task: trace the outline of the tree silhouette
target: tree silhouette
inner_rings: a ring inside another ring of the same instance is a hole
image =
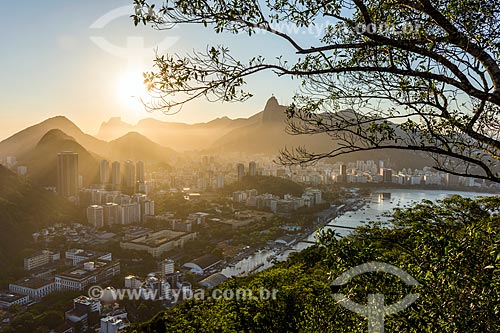
[[[497,166],[500,155],[499,118],[500,96],[500,2],[484,0],[289,0],[248,1],[202,0],[169,0],[156,7],[154,1],[135,0],[136,9],[133,17],[135,24],[150,24],[159,29],[168,29],[178,24],[197,24],[213,28],[216,33],[227,32],[249,34],[262,30],[286,41],[299,56],[290,60],[279,54],[271,60],[257,54],[248,60],[235,59],[226,46],[217,45],[183,56],[175,54],[157,55],[154,71],[145,73],[145,81],[153,99],[146,104],[149,109],[168,112],[195,98],[204,97],[210,100],[243,101],[252,96],[244,89],[245,79],[259,72],[272,70],[276,75],[302,79],[302,85],[288,109],[288,132],[295,135],[325,133],[332,139],[332,149],[325,152],[309,152],[303,147],[282,151],[280,159],[283,164],[300,164],[350,153],[382,149],[411,150],[428,153],[433,157],[436,169],[453,174],[500,182]],[[325,24],[326,20],[331,20],[314,46],[301,45],[295,35],[278,30],[277,25],[291,24],[303,28]]]

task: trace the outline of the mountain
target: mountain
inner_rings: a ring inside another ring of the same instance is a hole
[[[138,160],[158,162],[170,162],[178,154],[171,149],[162,146],[150,140],[144,136],[136,132],[131,132],[109,143],[109,154],[106,156],[111,160],[116,160],[120,161],[127,160]]]
[[[19,163],[28,167],[30,178],[38,184],[46,186],[54,186],[57,182],[57,154],[63,151],[70,151],[78,153],[79,165],[79,174],[83,176],[84,184],[89,184],[94,183],[97,179],[99,165],[98,162],[98,157],[93,155],[78,143],[73,137],[68,135],[61,130],[57,129],[52,129],[47,132],[40,140],[33,149],[26,152],[18,157]]]
[[[106,142],[98,139],[85,133],[66,117],[62,116],[58,116],[56,117],[50,118],[38,124],[29,127],[0,142],[0,156],[10,156],[8,155],[18,156],[22,155],[35,148],[35,147],[46,133],[53,129],[58,129],[70,136],[88,150],[100,155],[105,155],[107,150]]]
[[[0,142],[0,156],[8,156],[25,157],[41,143],[52,140],[65,141],[72,141],[77,143],[85,150],[102,158],[121,160],[128,158],[127,156],[144,156],[144,159],[149,159],[149,156],[163,156],[160,160],[165,161],[165,153],[169,156],[176,154],[173,150],[160,146],[142,135],[136,133],[127,137],[128,130],[124,135],[122,139],[111,142],[104,141],[85,133],[75,124],[65,117],[57,116],[46,120],[38,124],[29,127]],[[111,123],[117,126],[127,126],[117,118],[112,118]],[[117,153],[117,151],[122,152],[127,153]],[[137,140],[134,144],[133,140]],[[144,147],[148,148],[144,151]],[[152,150],[156,151],[154,154]]]
[[[207,152],[227,153],[232,152],[254,154],[263,153],[276,155],[285,148],[291,150],[295,147],[303,146],[310,152],[318,153],[327,152],[336,147],[337,143],[328,134],[291,135],[286,133],[286,106],[280,105],[275,97],[271,97],[267,102],[263,111],[259,113],[260,119],[250,124],[232,130],[215,141]],[[389,162],[389,166],[396,168],[421,168],[434,164],[432,160],[425,155],[410,151],[390,150],[376,150],[372,151],[359,152],[341,156],[331,161],[353,162],[357,160],[384,160]],[[336,114],[344,118],[355,117],[354,110],[344,110]],[[403,133],[397,132],[401,135],[406,135]]]
[[[25,273],[18,271],[22,264],[22,259],[29,246],[32,233],[46,226],[59,222],[82,221],[83,217],[73,204],[51,192],[31,183],[21,179],[0,164],[0,226],[2,230],[0,234],[0,258],[2,265],[0,272],[0,285],[4,288],[4,283],[18,278]]]
[[[129,132],[134,130],[134,126],[123,121],[122,121],[120,117],[114,117],[109,119],[109,121],[102,123],[100,127],[99,132],[97,136],[98,137],[103,140],[110,141],[120,137],[128,133]]]
[[[130,131],[134,131],[146,136],[153,141],[159,144],[173,149],[176,151],[187,151],[207,149],[219,138],[233,130],[260,121],[262,116],[261,113],[248,118],[231,119],[227,117],[218,118],[209,122],[194,124],[188,124],[172,122],[165,122],[150,118],[141,120],[135,125],[131,125],[124,122],[117,118],[113,118],[101,125],[98,135],[99,138],[108,140],[117,138],[124,135]]]
[[[88,153],[111,160],[137,159],[171,163],[173,158],[178,157],[175,151],[194,151],[205,154],[219,154],[236,152],[246,154],[262,154],[277,155],[283,148],[292,149],[303,145],[309,152],[322,153],[332,150],[337,144],[326,134],[302,135],[290,135],[286,133],[286,106],[279,104],[277,99],[273,96],[267,102],[263,110],[249,118],[231,119],[227,117],[218,118],[207,123],[189,124],[161,121],[154,119],[143,119],[135,125],[127,124],[119,118],[112,118],[100,126],[99,137],[112,141],[108,142],[86,134],[67,118],[61,116],[52,118],[23,130],[0,143],[0,156],[12,155],[25,157],[23,161],[30,162],[27,158],[48,131],[58,129],[71,138],[63,139],[59,133],[58,142],[69,141],[75,142]],[[388,161],[388,167],[401,168],[406,167],[419,168],[434,163],[424,155],[408,151],[379,150],[366,152],[354,153],[334,159],[346,162],[371,159]],[[354,117],[355,113],[351,109],[337,113],[345,117]],[[67,143],[58,147],[74,144]]]
[[[287,134],[285,130],[286,126],[285,117],[286,106],[280,105],[273,95],[267,102],[263,111],[259,113],[261,116],[259,120],[247,125],[233,130],[222,136],[216,140],[210,149],[221,152],[267,153],[268,154],[276,154],[283,148],[288,147],[304,145],[313,151],[322,151],[331,148],[331,141],[327,135],[308,135],[294,136]]]
[[[279,105],[278,100],[273,95],[267,102],[263,111],[262,112],[262,123],[267,124],[273,123],[278,124],[283,124],[286,118],[285,112],[287,107],[282,105]]]

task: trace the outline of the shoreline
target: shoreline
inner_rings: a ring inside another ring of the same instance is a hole
[[[273,246],[269,249],[266,245],[254,248],[247,249],[237,260],[231,260],[221,271],[227,268],[231,268],[230,265],[234,266],[239,262],[247,259],[262,251],[275,252],[269,256],[274,256],[273,260],[282,257],[288,250],[290,253],[302,251],[292,248],[299,243],[316,244],[308,240],[310,236],[315,234],[318,230],[327,226],[334,220],[344,215],[348,212],[353,212],[362,208],[368,204],[368,200],[371,195],[385,191],[389,192],[392,190],[403,190],[415,192],[420,192],[423,190],[436,192],[443,191],[485,194],[500,194],[496,192],[492,193],[481,191],[473,191],[472,189],[465,191],[461,188],[456,190],[449,188],[444,189],[430,188],[419,188],[411,187],[407,188],[395,187],[371,187],[375,190],[370,193],[359,195],[361,196],[352,200],[354,201],[335,207],[331,207],[315,214],[317,219],[312,227],[310,227],[297,234],[297,239],[287,246]],[[239,276],[246,276],[258,272],[265,265],[261,264]]]
[[[392,190],[396,189],[407,190],[417,190],[440,191],[445,191],[466,192],[485,193],[496,194],[500,195],[500,188],[471,187],[457,186],[449,186],[427,185],[413,185],[391,184],[385,183],[381,184],[375,183],[348,183],[343,186],[338,186],[343,188],[352,189],[363,189],[386,190]]]

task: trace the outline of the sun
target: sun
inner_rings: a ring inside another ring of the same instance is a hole
[[[122,103],[126,106],[135,110],[144,110],[144,107],[141,101],[146,99],[148,95],[147,89],[144,84],[143,71],[139,70],[135,70],[133,71],[129,71],[119,78],[117,85],[117,93],[118,97]]]

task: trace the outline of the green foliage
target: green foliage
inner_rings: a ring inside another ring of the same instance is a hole
[[[333,300],[330,282],[342,273],[351,268],[370,261],[381,261],[397,266],[411,275],[421,284],[416,287],[409,287],[392,275],[377,273],[364,274],[353,279],[346,285],[334,290],[361,304],[365,303],[369,293],[384,293],[387,305],[398,301],[409,293],[420,293],[420,297],[410,308],[386,318],[386,332],[498,332],[498,316],[500,308],[500,218],[497,211],[500,206],[500,198],[466,199],[456,196],[434,204],[427,201],[408,209],[395,211],[389,225],[377,223],[357,229],[351,236],[339,238],[332,232],[321,232],[320,244],[293,255],[287,261],[254,276],[229,280],[218,288],[225,289],[250,288],[257,296],[260,287],[278,290],[276,300],[222,300],[188,301],[134,328],[133,332],[361,332],[367,332],[367,323],[364,318],[341,307]]]
[[[0,220],[3,231],[0,235],[0,255],[3,265],[0,275],[0,283],[6,283],[18,277],[23,272],[15,271],[22,268],[22,259],[25,254],[23,250],[29,248],[32,233],[44,227],[55,223],[80,222],[84,219],[73,204],[51,192],[47,191],[28,182],[18,178],[12,173],[0,165]]]
[[[39,325],[46,327],[50,329],[53,329],[60,325],[64,322],[64,316],[61,312],[52,310],[47,312],[46,312],[41,315],[38,321]]]
[[[145,83],[153,97],[145,104],[150,111],[177,112],[183,104],[200,97],[213,101],[244,101],[253,96],[244,87],[250,76],[266,71],[302,82],[287,112],[289,124],[287,133],[306,137],[315,134],[332,145],[316,149],[305,144],[284,149],[279,159],[283,164],[294,165],[355,153],[369,154],[375,150],[388,149],[419,151],[433,158],[436,168],[456,174],[499,182],[498,165],[500,141],[497,135],[500,124],[500,27],[499,3],[495,0],[416,0],[412,1],[368,0],[347,1],[341,0],[210,1],[170,0],[164,1],[134,0],[135,11],[132,16],[135,24],[148,24],[161,29],[169,29],[181,24],[195,24],[218,32],[253,36],[258,30],[288,45],[289,50],[267,48],[265,58],[257,48],[249,48],[248,54],[235,57],[227,45],[204,45],[188,54],[160,54],[156,57],[153,71],[144,74]]]

